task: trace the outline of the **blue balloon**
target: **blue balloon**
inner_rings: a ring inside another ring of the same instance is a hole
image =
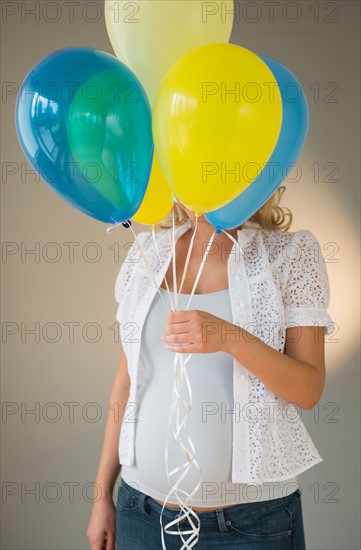
[[[239,226],[249,219],[270,197],[289,174],[296,162],[304,145],[307,135],[309,123],[309,112],[307,100],[301,85],[295,76],[283,65],[277,61],[265,56],[259,56],[267,65],[274,75],[281,92],[283,115],[279,138],[274,150],[268,162],[257,177],[243,192],[230,202],[217,210],[204,214],[206,220],[217,228],[217,233],[222,229],[231,229]]]
[[[27,74],[17,97],[15,113],[15,122],[18,139],[28,161],[50,187],[65,200],[80,211],[100,221],[107,223],[119,223],[129,220],[138,209],[144,197],[150,175],[154,149],[151,124],[151,107],[147,96],[140,82],[130,69],[111,54],[88,47],[75,47],[58,50],[39,61]],[[108,193],[102,193],[102,180],[94,185],[94,173],[90,175],[73,155],[67,131],[67,121],[71,118],[78,124],[71,107],[75,96],[86,84],[89,97],[89,112],[80,112],[78,118],[87,121],[86,131],[91,134],[93,122],[96,129],[96,150],[108,168],[107,174]],[[106,71],[115,75],[114,87],[100,89],[100,95],[107,94],[108,102],[102,102],[112,107],[100,116],[94,107],[95,95],[99,90],[99,80]],[[114,183],[108,174],[114,169],[114,159],[120,159],[123,168],[136,165],[136,177],[122,179],[114,172]],[[122,99],[121,92],[128,87],[126,97]],[[121,197],[126,199],[123,204]]]

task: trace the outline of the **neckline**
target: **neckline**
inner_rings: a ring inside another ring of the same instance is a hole
[[[200,294],[198,293],[199,294],[194,293],[193,296],[206,296],[218,294],[222,293],[229,292],[229,288],[221,290],[207,293]],[[177,293],[177,296],[191,296],[191,294],[189,293],[185,293],[181,292],[183,293]],[[164,292],[167,293],[168,291],[162,287],[160,285],[159,289]],[[170,291],[172,295],[173,295],[173,291]]]

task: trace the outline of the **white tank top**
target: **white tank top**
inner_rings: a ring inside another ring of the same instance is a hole
[[[233,357],[224,351],[207,354],[193,354],[186,365],[192,392],[192,409],[187,421],[187,429],[195,448],[195,457],[201,469],[201,478],[193,464],[179,486],[190,494],[200,480],[200,486],[190,505],[202,507],[215,507],[268,500],[288,495],[299,487],[297,476],[281,482],[258,484],[231,483],[232,436],[232,418],[234,409],[233,388]],[[161,339],[170,307],[166,289],[159,288],[165,300],[156,292],[143,327],[141,345],[141,352],[146,364],[143,384],[139,395],[135,441],[135,463],[131,466],[121,465],[121,475],[124,480],[142,492],[163,502],[170,489],[166,476],[165,447],[173,384],[174,351],[164,349],[165,341]],[[189,308],[206,311],[232,323],[233,319],[228,289],[217,292],[193,295]],[[169,441],[168,456],[169,471],[184,464],[185,459],[178,447],[171,430]],[[178,297],[178,310],[185,309],[190,295],[181,293]],[[166,503],[179,504],[175,496],[171,494]],[[184,417],[186,410],[183,404],[180,408],[180,418]],[[178,476],[172,474],[173,485]],[[184,395],[189,396],[186,389]]]

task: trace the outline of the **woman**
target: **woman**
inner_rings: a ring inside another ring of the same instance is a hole
[[[237,253],[237,248],[225,233],[217,233],[188,310],[186,306],[207,244],[215,228],[203,218],[199,218],[188,269],[178,299],[177,311],[170,312],[164,277],[173,291],[171,215],[162,223],[157,234],[160,263],[149,231],[137,235],[155,276],[153,282],[141,255],[136,260],[131,247],[117,277],[115,295],[119,305],[117,316],[122,334],[123,352],[110,397],[105,436],[96,482],[101,491],[94,504],[87,534],[92,549],[121,550],[162,549],[160,515],[169,487],[166,476],[164,453],[173,379],[172,368],[175,351],[191,356],[187,370],[193,394],[192,409],[186,426],[196,449],[196,459],[201,468],[200,484],[191,506],[198,515],[201,527],[196,549],[305,549],[305,538],[298,475],[322,460],[301,420],[302,409],[310,409],[320,400],[325,382],[324,334],[332,332],[332,322],[327,312],[329,300],[328,276],[317,241],[309,230],[288,232],[293,216],[278,205],[285,189],[281,187],[243,226],[227,231],[241,244],[243,255]],[[192,212],[180,203],[174,203],[177,280],[178,288],[196,220]],[[162,528],[181,514],[177,499],[171,494],[163,510]],[[183,465],[184,458],[171,437],[168,457],[169,469]],[[198,472],[193,468],[182,482],[181,488],[190,493],[197,484]],[[170,550],[183,547],[180,537],[164,532],[165,547]],[[121,465],[122,469],[116,509],[111,498]],[[182,520],[178,529],[190,532],[189,520]]]

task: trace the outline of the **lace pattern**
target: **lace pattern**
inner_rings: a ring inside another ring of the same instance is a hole
[[[286,329],[291,326],[325,326],[325,334],[333,332],[332,320],[327,312],[330,299],[328,275],[318,242],[314,235],[306,229],[293,232],[258,230],[252,229],[238,230],[238,241],[243,250],[243,255],[237,253],[235,244],[230,255],[227,268],[234,323],[238,324],[278,351],[284,352]],[[272,393],[261,381],[234,359],[233,379],[235,408],[233,426],[232,483],[259,483],[279,481],[295,476],[323,460],[314,445],[302,421],[299,408]],[[123,347],[127,357],[131,384],[128,406],[137,410],[137,400],[141,387],[146,366],[141,353],[141,330],[152,300],[157,290],[134,240],[116,278],[115,295],[118,305],[117,316]],[[140,232],[137,237],[155,274],[157,285],[161,284],[171,259],[172,251],[172,229],[157,230],[156,236],[161,258],[160,263],[150,231]],[[134,461],[134,447],[136,420],[133,415],[126,415],[134,421],[123,421],[119,443],[119,459],[122,464],[131,465]],[[192,226],[189,219],[185,224],[176,227],[176,240]]]

